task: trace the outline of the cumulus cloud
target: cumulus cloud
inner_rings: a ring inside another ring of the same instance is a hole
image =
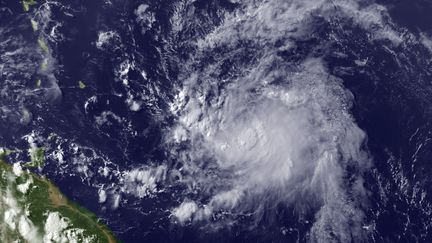
[[[146,4],[142,4],[138,6],[139,7],[135,10],[136,20],[140,25],[141,25],[143,34],[148,30],[151,29],[155,21],[156,21],[154,13],[149,10],[150,6]]]
[[[123,177],[121,181],[124,183],[123,190],[134,195],[141,198],[150,196],[153,194],[158,192],[157,183],[165,179],[166,173],[166,166],[159,166],[155,167],[143,168],[138,168],[128,171],[123,172]]]
[[[121,39],[118,33],[114,31],[110,30],[111,31],[100,31],[98,34],[98,38],[95,44],[97,48],[103,50],[107,48],[111,48],[115,49],[117,45],[120,45],[121,41]]]
[[[69,219],[62,217],[59,213],[55,212],[49,212],[44,226],[45,234],[43,237],[43,242],[49,243],[60,242],[66,242],[77,243],[79,242],[88,243],[96,241],[94,236],[89,237],[85,237],[83,229],[75,228],[71,227]]]
[[[24,179],[22,170],[18,176],[15,172],[4,171],[0,174],[6,182],[0,190],[0,231],[4,234],[0,234],[0,242],[10,242],[11,239],[22,239],[28,242],[40,243],[63,242],[69,242],[73,243],[82,242],[90,243],[95,241],[95,236],[86,236],[84,229],[77,228],[72,225],[69,218],[63,217],[60,213],[55,211],[45,212],[43,222],[37,222],[40,224],[35,224],[30,218],[31,213],[29,210],[29,204],[33,201],[24,200],[19,193],[26,194],[34,182],[32,176],[27,176],[25,183],[16,185],[18,178]]]
[[[189,220],[194,213],[198,210],[198,206],[194,202],[190,201],[185,201],[187,202],[184,202],[178,207],[174,209],[172,213],[180,223],[185,223],[185,221]]]

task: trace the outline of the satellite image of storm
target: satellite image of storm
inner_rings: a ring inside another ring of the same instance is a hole
[[[432,243],[432,0],[0,0],[0,243],[342,243]]]

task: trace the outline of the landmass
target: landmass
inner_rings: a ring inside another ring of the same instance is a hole
[[[65,242],[112,243],[119,242],[108,228],[100,222],[96,215],[66,198],[54,184],[45,178],[27,170],[17,162],[12,165],[7,162],[8,155],[14,151],[8,150],[0,149],[0,242]],[[34,151],[35,155],[32,159],[42,163],[43,149],[39,148]],[[29,163],[35,163],[34,160]]]

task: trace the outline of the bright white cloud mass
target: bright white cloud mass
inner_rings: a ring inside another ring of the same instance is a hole
[[[232,214],[252,213],[258,222],[264,214],[279,205],[285,205],[294,209],[299,215],[313,211],[317,213],[308,239],[319,242],[338,241],[347,242],[366,238],[363,205],[367,203],[366,192],[362,184],[361,171],[369,166],[370,158],[362,148],[366,135],[357,125],[350,114],[353,98],[351,93],[343,87],[341,80],[329,74],[324,59],[317,55],[300,60],[285,60],[276,53],[280,51],[289,51],[296,47],[296,41],[310,35],[317,29],[313,16],[320,16],[325,20],[336,18],[352,19],[359,27],[369,30],[374,39],[390,39],[394,45],[398,45],[400,37],[383,19],[387,14],[384,8],[376,4],[362,6],[358,1],[242,1],[240,9],[224,16],[222,24],[207,35],[197,41],[195,45],[197,49],[190,61],[182,66],[183,70],[181,89],[170,108],[179,119],[168,138],[168,143],[190,144],[175,155],[184,162],[181,170],[182,180],[192,192],[198,190],[207,196],[194,201],[189,198],[172,211],[179,223],[211,221],[211,217],[222,211]],[[354,166],[360,169],[358,174],[354,175],[354,183],[347,185],[344,179],[347,175],[347,166]],[[201,61],[209,52],[214,53],[211,61]],[[228,67],[230,75],[220,76]]]

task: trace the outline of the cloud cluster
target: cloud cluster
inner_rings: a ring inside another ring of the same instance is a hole
[[[4,169],[0,174],[3,183],[0,189],[0,232],[0,242],[10,242],[12,238],[18,240],[23,240],[27,242],[43,243],[60,242],[95,242],[95,236],[86,236],[84,230],[73,226],[68,218],[64,217],[59,212],[45,212],[46,219],[42,220],[42,224],[36,224],[30,218],[32,212],[29,209],[29,205],[33,201],[28,201],[25,197],[32,188],[36,187],[32,176],[25,175],[19,163],[14,163],[12,173]],[[17,181],[25,179],[25,183],[17,184]]]
[[[373,40],[385,39],[398,46],[402,40],[399,34],[387,20],[387,12],[382,6],[358,1],[242,1],[238,10],[226,14],[221,25],[198,39],[195,44],[196,49],[189,61],[182,65],[182,82],[171,108],[178,121],[167,138],[167,143],[182,146],[174,156],[182,160],[181,181],[187,185],[193,196],[185,197],[184,202],[172,210],[173,215],[182,223],[209,220],[218,212],[225,211],[232,215],[252,212],[259,221],[261,216],[279,205],[290,207],[300,214],[315,212],[315,220],[309,234],[310,241],[348,241],[365,239],[367,232],[363,230],[364,218],[362,206],[367,200],[362,178],[362,169],[368,168],[370,161],[363,147],[366,135],[356,124],[350,113],[353,97],[343,86],[341,80],[329,74],[323,56],[305,54],[299,59],[284,59],[278,52],[294,51],[298,41],[315,35],[318,27],[317,20],[331,22],[336,19],[348,20],[369,33]],[[358,168],[351,185],[346,184],[347,166]],[[191,201],[198,192],[205,196]],[[324,45],[337,37],[322,41],[319,45]],[[181,24],[176,24],[176,32],[181,28]]]

